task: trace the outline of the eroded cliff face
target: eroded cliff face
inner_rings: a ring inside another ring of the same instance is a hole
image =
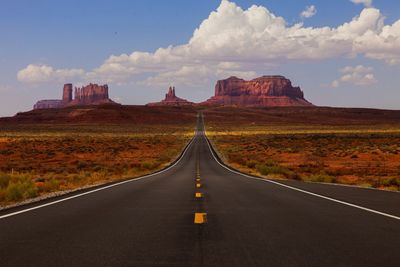
[[[75,87],[74,94],[74,98],[72,97],[73,89],[72,84],[65,84],[63,88],[63,93],[62,100],[40,100],[34,105],[34,109],[62,108],[65,107],[83,105],[89,105],[110,104],[114,104],[116,103],[109,98],[108,89],[108,85],[104,85],[90,84],[86,86],[79,88]]]
[[[235,77],[231,77],[227,79],[218,81],[215,87],[215,96],[212,97],[202,104],[223,105],[254,106],[309,106],[313,105],[304,99],[304,95],[300,88],[301,87],[293,87],[290,80],[282,76],[264,76],[248,81]]]
[[[195,103],[190,102],[185,99],[180,98],[176,96],[175,91],[175,87],[169,87],[167,94],[165,95],[165,99],[159,102],[152,103],[146,104],[149,106],[157,106],[168,105],[173,106],[188,105],[192,105]]]
[[[67,106],[76,105],[94,105],[108,103],[115,103],[110,99],[109,98],[108,89],[108,85],[89,84],[89,85],[79,88],[75,87],[75,89],[74,96],[75,94],[74,100],[73,100],[67,104]]]
[[[62,100],[40,100],[34,105],[33,109],[47,109],[62,108],[64,104]]]

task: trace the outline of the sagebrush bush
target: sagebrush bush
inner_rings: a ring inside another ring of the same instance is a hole
[[[11,176],[7,174],[3,173],[0,173],[0,190],[3,189],[7,188],[8,185],[10,180],[11,180]]]
[[[374,187],[378,188],[383,186],[386,187],[400,187],[400,178],[393,177],[391,178],[386,178],[380,179],[376,181],[373,183],[373,187]]]
[[[143,169],[152,170],[158,168],[160,166],[160,162],[156,161],[152,161],[154,162],[145,162],[141,164],[141,165]]]
[[[285,167],[276,165],[274,166],[269,166],[265,164],[261,164],[257,165],[257,171],[263,175],[280,175],[286,177],[284,178],[292,179],[296,179],[296,180],[300,179],[299,175],[289,169]]]
[[[257,163],[255,160],[250,160],[246,162],[246,165],[247,167],[252,169],[256,167]]]
[[[26,180],[22,181],[20,178],[20,181],[15,181],[17,182],[11,181],[9,184],[6,190],[5,199],[8,201],[17,201],[25,199],[34,197],[38,195],[38,189],[35,185],[31,180]]]
[[[336,177],[323,173],[319,173],[321,174],[317,174],[309,176],[307,180],[314,182],[332,183],[336,183],[337,181]]]
[[[60,184],[60,183],[57,179],[53,178],[52,179],[45,181],[42,187],[41,186],[41,191],[48,192],[56,191],[59,190]]]
[[[37,187],[28,174],[10,174],[0,173],[0,201],[18,201],[37,196],[38,194],[38,189]]]

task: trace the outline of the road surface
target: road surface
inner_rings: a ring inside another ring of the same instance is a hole
[[[312,184],[289,181],[279,183],[251,178],[230,171],[217,162],[202,131],[202,123],[199,119],[197,134],[179,161],[172,167],[159,174],[82,194],[69,195],[69,199],[61,198],[40,203],[0,213],[0,266],[251,266],[400,266],[400,193],[331,185]]]

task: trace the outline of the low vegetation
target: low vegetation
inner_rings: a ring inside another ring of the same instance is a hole
[[[233,167],[248,173],[278,179],[289,179],[328,183],[338,183],[392,190],[400,190],[400,124],[388,123],[361,124],[355,117],[351,119],[355,122],[342,125],[333,116],[334,124],[326,117],[322,123],[290,122],[282,123],[286,118],[274,123],[270,122],[254,123],[254,118],[250,117],[246,120],[247,115],[243,113],[231,116],[241,118],[237,121],[219,121],[218,112],[214,111],[206,120],[207,134],[225,161]]]
[[[176,158],[193,135],[194,119],[192,124],[177,125],[127,125],[123,126],[75,125],[22,125],[6,128],[0,132],[0,205],[4,205],[57,191],[71,190],[83,187],[122,179],[135,177],[153,172],[164,167]]]

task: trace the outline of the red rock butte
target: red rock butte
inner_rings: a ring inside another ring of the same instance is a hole
[[[191,102],[190,102],[185,99],[180,98],[176,96],[175,91],[175,87],[169,87],[168,92],[165,96],[165,99],[159,102],[152,103],[146,104],[149,106],[157,106],[168,105],[173,106],[188,105],[192,105],[195,103]]]
[[[75,87],[74,94],[74,99],[72,96],[73,91],[73,87],[70,83],[64,85],[63,90],[63,95],[61,100],[40,100],[34,105],[34,109],[62,108],[64,107],[86,105],[114,104],[117,104],[109,98],[108,89],[108,85],[104,85],[90,84],[86,86],[79,88]]]
[[[227,79],[218,81],[215,87],[215,95],[201,104],[205,105],[221,105],[244,106],[295,106],[312,106],[312,104],[305,99],[300,87],[293,87],[290,80],[282,76],[264,76],[248,81],[235,77],[231,77]]]

